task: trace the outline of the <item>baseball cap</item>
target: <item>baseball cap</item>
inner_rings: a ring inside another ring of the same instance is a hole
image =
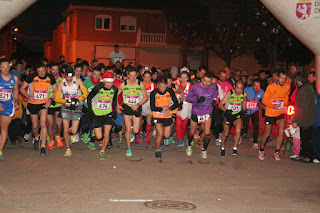
[[[179,69],[175,66],[173,66],[172,68],[171,66],[170,73],[173,74],[178,74],[179,73]]]

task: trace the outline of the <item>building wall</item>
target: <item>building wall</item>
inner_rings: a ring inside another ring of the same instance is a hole
[[[137,39],[137,34],[138,28],[141,28],[141,32],[154,33],[166,33],[166,20],[164,14],[148,14],[133,12],[125,12],[125,13],[117,11],[106,11],[80,10],[76,10],[73,20],[72,19],[72,24],[77,26],[76,40],[95,41],[107,42],[122,43],[135,43]],[[131,16],[136,17],[137,22],[136,25],[136,32],[120,32],[120,16]],[[103,31],[95,30],[95,15],[108,15],[112,16],[111,25],[111,31]]]

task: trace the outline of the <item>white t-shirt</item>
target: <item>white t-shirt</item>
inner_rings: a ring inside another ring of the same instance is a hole
[[[111,54],[110,52],[109,58],[113,59],[112,60],[113,65],[114,64],[118,61],[122,63],[125,58],[123,53],[120,51],[117,53],[115,53],[114,50]]]

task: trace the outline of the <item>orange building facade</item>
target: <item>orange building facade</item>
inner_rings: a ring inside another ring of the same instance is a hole
[[[101,63],[109,64],[109,55],[113,50],[113,45],[118,44],[126,59],[124,63],[132,62],[136,64],[142,64],[145,66],[154,66],[162,68],[167,68],[173,66],[182,66],[182,47],[169,32],[165,15],[162,11],[152,10],[143,10],[97,7],[78,6],[70,5],[63,14],[66,16],[66,21],[62,23],[53,31],[52,40],[44,43],[44,56],[51,60],[58,61],[60,55],[64,55],[68,62],[74,61],[78,58],[90,61],[97,58]]]
[[[100,62],[109,65],[109,55],[113,50],[113,45],[118,44],[125,57],[125,65],[130,62],[149,67],[155,66],[162,69],[169,68],[173,66],[181,67],[186,66],[195,71],[200,64],[208,65],[209,69],[217,74],[225,65],[223,61],[212,53],[200,48],[187,52],[183,50],[183,45],[177,41],[170,31],[165,14],[159,10],[150,10],[130,9],[71,5],[62,13],[67,19],[52,31],[52,40],[44,43],[44,56],[50,60],[58,61],[60,55],[64,55],[67,62],[74,62],[77,57],[90,62],[95,58]],[[255,73],[260,67],[252,54],[248,54],[232,60],[231,69],[247,69],[249,73]]]

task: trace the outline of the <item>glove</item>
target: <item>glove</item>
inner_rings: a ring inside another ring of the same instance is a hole
[[[227,115],[232,115],[232,110],[226,110],[225,113]]]
[[[117,117],[117,115],[116,111],[113,111],[112,114],[112,118],[114,121]]]
[[[216,100],[213,100],[212,103],[212,107],[215,108],[216,104]]]
[[[182,110],[183,104],[183,102],[179,102],[178,105],[178,111]]]
[[[207,99],[203,96],[202,96],[197,99],[197,103],[202,103]]]
[[[75,110],[77,103],[79,103],[79,100],[76,98],[71,98],[70,103],[71,103],[70,106],[70,110]]]

